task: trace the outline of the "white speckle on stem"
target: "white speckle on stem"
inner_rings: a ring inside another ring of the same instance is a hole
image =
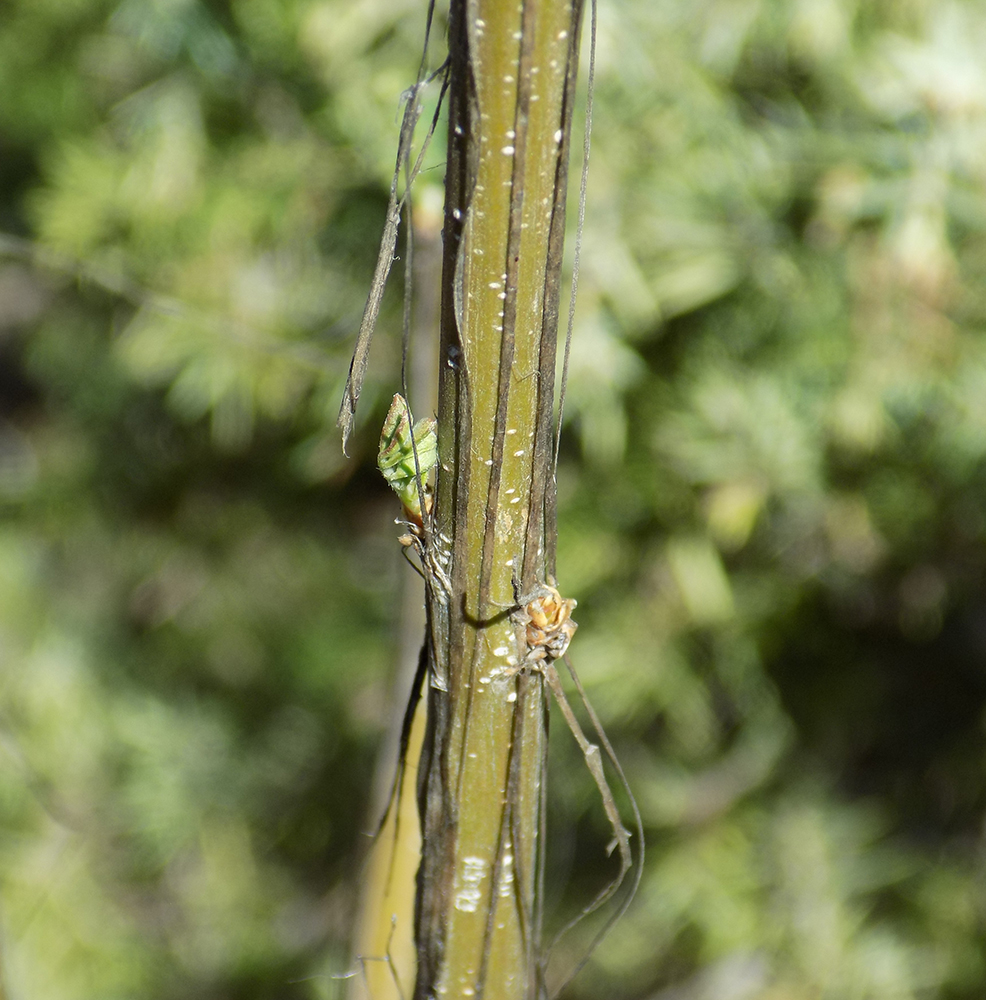
[[[461,912],[472,913],[477,911],[482,896],[480,885],[486,876],[488,865],[485,859],[473,856],[468,856],[463,859],[463,869],[460,877],[456,879],[457,888],[454,896],[455,908]]]

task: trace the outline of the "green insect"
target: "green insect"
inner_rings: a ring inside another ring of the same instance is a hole
[[[416,422],[411,430],[409,405],[401,394],[395,394],[383,426],[378,455],[378,467],[401,501],[409,519],[418,526],[422,525],[422,498],[424,502],[424,514],[431,510],[431,489],[426,480],[437,463],[437,434],[435,418],[424,418]],[[420,472],[420,481],[424,495],[419,492],[417,470]],[[415,450],[417,454],[417,469],[415,463]]]

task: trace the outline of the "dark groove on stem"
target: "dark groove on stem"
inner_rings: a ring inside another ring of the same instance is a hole
[[[529,525],[524,571],[525,587],[533,588],[534,563],[528,564],[529,553],[542,538],[544,543],[543,563],[548,575],[554,579],[556,568],[556,544],[557,499],[553,460],[555,448],[552,408],[554,393],[561,278],[564,249],[567,193],[572,123],[575,99],[584,0],[572,0],[565,81],[560,127],[562,138],[557,154],[554,193],[543,298],[541,339],[543,392],[545,401],[539,404],[536,449],[538,457],[534,471],[534,487],[540,494],[538,508],[544,515],[540,525]]]
[[[506,259],[503,271],[506,275],[504,286],[505,297],[503,306],[497,406],[487,504],[487,516],[482,554],[479,598],[480,602],[479,615],[484,616],[488,602],[503,459],[516,338],[517,302],[520,245],[523,219],[525,175],[528,149],[527,139],[536,10],[536,4],[525,0],[523,5],[517,76],[517,93],[514,118],[514,156],[512,171]]]

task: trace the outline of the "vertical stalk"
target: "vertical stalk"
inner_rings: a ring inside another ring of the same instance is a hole
[[[528,594],[552,572],[555,533],[552,464],[552,409],[568,151],[582,0],[453,0],[450,14],[451,82],[439,399],[439,465],[436,498],[428,539],[429,709],[419,788],[424,842],[417,900],[418,975],[415,998],[441,996],[529,998],[541,995],[537,887],[546,709],[542,678],[535,672],[517,672],[525,653],[510,615],[516,589]]]

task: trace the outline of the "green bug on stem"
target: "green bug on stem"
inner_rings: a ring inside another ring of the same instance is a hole
[[[437,462],[437,426],[434,418],[423,418],[415,423],[412,431],[409,405],[402,395],[395,394],[383,426],[378,455],[378,467],[401,501],[408,519],[420,528],[424,514],[431,509],[431,489],[427,481]],[[419,490],[418,472],[423,494]],[[415,451],[417,456],[417,467],[415,463]]]

